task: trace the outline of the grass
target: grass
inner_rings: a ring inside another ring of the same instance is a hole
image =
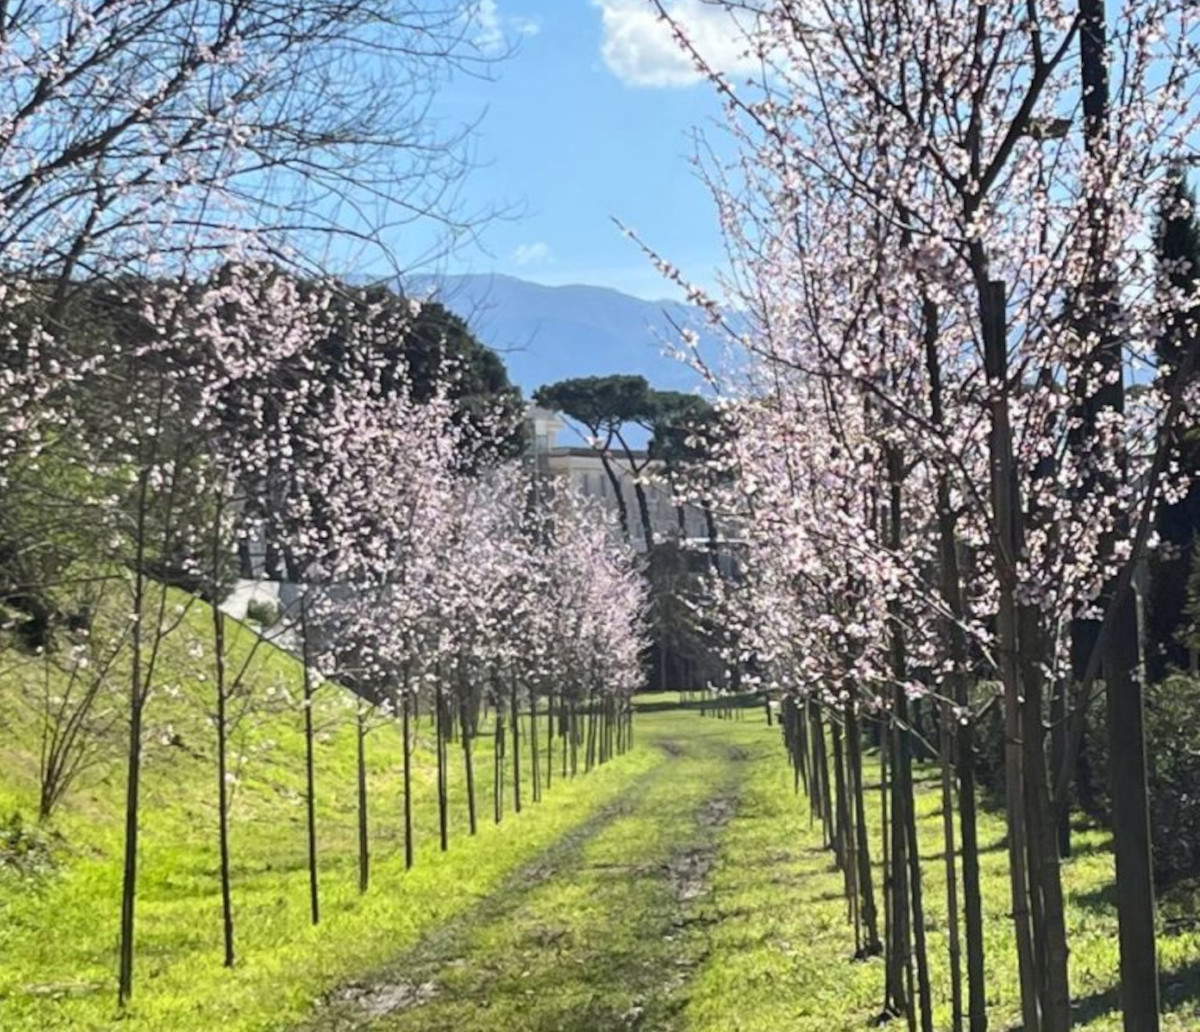
[[[247,756],[234,807],[234,860],[240,960],[233,972],[221,968],[210,732],[204,721],[204,682],[183,676],[203,665],[188,649],[205,634],[205,611],[196,609],[170,650],[164,670],[182,689],[153,701],[154,744],[147,767],[136,995],[128,1017],[118,1022],[113,999],[120,850],[121,771],[99,772],[74,792],[53,825],[56,874],[0,875],[0,1029],[334,1030],[370,1027],[381,1032],[588,1032],[625,1028],[713,1032],[866,1032],[880,1009],[882,961],[856,962],[839,876],[801,797],[794,794],[778,736],[757,705],[723,720],[667,705],[675,696],[646,696],[633,751],[586,777],[555,783],[543,802],[507,816],[499,828],[490,824],[491,743],[477,742],[481,832],[467,837],[459,752],[451,746],[454,827],[450,852],[438,853],[429,719],[420,728],[417,868],[403,871],[398,735],[382,726],[369,739],[375,877],[367,896],[356,892],[354,733],[336,687],[322,689],[317,721],[325,728],[318,756],[324,918],[319,929],[308,925],[299,712],[283,707],[244,729],[237,748]],[[1104,832],[1083,829],[1075,835],[1076,856],[1064,865],[1077,1027],[1106,1032],[1120,1028],[1112,860]],[[1019,1022],[1002,819],[986,812],[981,819],[991,1029],[1015,1029]],[[1161,952],[1167,1032],[1200,1029],[1200,940],[1191,899],[1166,897]],[[932,770],[918,770],[920,833],[938,1029],[949,1026],[940,796]],[[35,798],[30,729],[10,706],[0,777],[0,813],[29,812]],[[262,686],[298,685],[299,669],[286,654],[262,649],[254,671]],[[878,792],[869,799],[878,884]],[[0,699],[12,700],[17,688],[12,671],[0,683]],[[234,650],[248,648],[250,631],[241,631]]]
[[[692,709],[671,709],[662,696],[646,698],[637,724],[642,743],[656,746],[664,759],[622,797],[616,811],[531,876],[507,883],[479,909],[365,977],[363,997],[322,1012],[309,1027],[314,1032],[369,1027],[380,1032],[581,1032],[626,1028],[706,1032],[864,1032],[874,1026],[882,998],[882,960],[852,961],[855,944],[841,893],[841,879],[802,798],[794,794],[776,731],[765,728],[762,707],[746,708],[736,720],[703,719]],[[1063,867],[1068,899],[1077,1028],[1118,1030],[1116,921],[1110,900],[1113,870],[1106,834],[1081,828],[1075,835],[1076,856]],[[981,825],[986,920],[990,1028],[1011,1031],[1019,1026],[1015,955],[1011,945],[1005,843],[1000,815],[985,812]],[[950,1025],[939,785],[931,768],[918,771],[921,843],[937,1029]],[[1166,1031],[1183,1032],[1200,1027],[1200,934],[1172,929],[1161,938]],[[878,827],[877,793],[868,817]],[[868,758],[868,778],[878,776],[873,758]],[[725,817],[711,820],[714,803]],[[880,854],[876,835],[877,894]]]
[[[655,723],[647,729],[660,760],[579,836],[527,871],[446,934],[405,953],[370,976],[367,1012],[375,1009],[371,1001],[417,998],[423,986],[429,998],[417,1006],[402,1006],[370,1023],[377,1032],[422,1032],[485,1029],[518,1032],[670,1027],[685,1006],[688,980],[702,962],[707,948],[705,930],[713,915],[703,892],[725,821],[736,805],[746,758],[722,727]],[[363,999],[326,1010],[311,1026],[316,1031],[360,1027],[364,1022]]]
[[[822,845],[819,825],[810,824],[806,800],[793,794],[790,775],[782,762],[753,763],[738,812],[728,827],[711,887],[722,917],[712,928],[710,958],[693,983],[682,1027],[698,1032],[855,1032],[869,1028],[881,1009],[883,975],[881,958],[852,963],[855,943],[841,894],[842,879]],[[1077,1027],[1106,1032],[1121,1028],[1117,995],[1117,923],[1111,896],[1113,862],[1107,833],[1092,829],[1075,832],[1075,857],[1063,865],[1071,959],[1071,977]],[[989,1017],[991,1029],[1014,1029],[1020,1025],[1016,957],[1012,942],[1006,844],[1001,816],[984,812],[979,827],[984,898]],[[940,784],[931,769],[918,773],[919,832],[937,1029],[950,1027],[944,860],[941,836]],[[1193,1032],[1200,1027],[1200,933],[1176,930],[1159,938],[1164,1000],[1163,1030]],[[867,820],[876,829],[872,857],[876,865],[877,900],[881,906],[878,792],[872,793]],[[879,777],[874,758],[867,758],[866,782]],[[747,725],[762,725],[761,713],[747,712]]]
[[[132,1006],[119,1022],[114,1000],[122,841],[123,769],[116,760],[90,773],[65,800],[46,836],[56,861],[55,873],[21,874],[0,865],[0,1028],[7,1030],[180,1029],[264,1030],[288,1027],[312,1010],[313,1001],[333,986],[388,958],[492,891],[508,873],[540,852],[637,778],[655,759],[644,749],[572,782],[556,781],[542,803],[533,805],[526,768],[522,815],[511,813],[511,784],[506,787],[506,815],[500,827],[491,822],[492,754],[490,739],[475,742],[480,834],[468,838],[460,749],[450,744],[452,833],[449,853],[439,853],[431,721],[420,719],[414,783],[417,854],[415,870],[404,872],[402,842],[402,741],[387,722],[367,738],[374,861],[372,887],[364,897],[357,890],[355,735],[347,694],[335,685],[322,687],[314,711],[321,734],[316,760],[323,920],[316,929],[309,922],[304,814],[302,714],[293,706],[277,705],[241,724],[233,751],[243,757],[232,805],[232,856],[239,962],[232,972],[222,967],[216,848],[215,764],[200,650],[208,640],[208,610],[197,602],[166,642],[158,695],[150,701],[143,787],[135,994]],[[18,699],[40,667],[24,663],[0,675],[0,815],[19,814],[28,822],[36,811],[37,727]],[[255,651],[251,676],[261,696],[299,690],[302,670],[291,656],[270,646]],[[234,624],[230,654],[234,666],[252,649],[253,632]]]

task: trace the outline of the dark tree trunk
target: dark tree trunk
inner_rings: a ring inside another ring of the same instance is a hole
[[[855,953],[862,951],[857,917],[857,870],[854,855],[853,829],[850,824],[850,812],[845,773],[845,753],[843,747],[842,730],[836,719],[830,719],[830,734],[833,756],[837,830],[837,836],[842,857],[843,883],[851,919],[854,923],[856,936]]]
[[[469,834],[473,836],[477,833],[477,815],[472,742],[474,731],[469,717],[468,704],[464,696],[460,709],[460,731],[466,783],[468,814]]]
[[[148,501],[148,472],[143,471],[139,477],[136,510],[136,549],[133,576],[129,727],[127,769],[123,877],[119,951],[118,1006],[123,1009],[131,998],[133,982],[135,921],[143,715],[146,697],[143,666],[143,627],[146,582],[144,574]]]
[[[411,765],[412,744],[410,726],[411,699],[408,687],[408,679],[406,675],[402,707],[403,764],[404,804],[404,831],[405,865],[406,869],[411,869],[414,861],[412,790]]]
[[[961,1032],[963,1025],[963,1005],[958,893],[958,883],[954,821],[953,763],[952,758],[953,715],[948,703],[943,703],[939,729],[939,757],[941,774],[942,827],[947,889],[946,893],[951,992],[951,1032]]]
[[[860,731],[857,713],[857,702],[852,693],[845,705],[845,719],[850,785],[855,815],[854,819],[856,838],[856,860],[858,867],[857,883],[861,897],[861,908],[866,934],[862,949],[864,957],[874,956],[881,952],[869,843],[869,831],[866,820],[865,799],[865,788],[863,784]]]
[[[366,756],[366,738],[367,730],[361,701],[358,705],[356,731],[357,747],[358,843],[359,875],[359,891],[364,894],[369,886],[370,866],[368,815],[368,794]]]
[[[1141,680],[1138,673],[1139,645],[1138,613],[1132,591],[1126,590],[1115,601],[1114,621],[1102,644],[1101,663],[1106,690],[1119,938],[1122,1006],[1125,1032],[1157,1032],[1160,1026],[1154,891]],[[1116,328],[1118,287],[1103,263],[1106,201],[1102,194],[1093,199],[1091,210],[1094,253],[1089,316],[1099,332],[1098,361],[1115,377],[1097,390],[1092,407],[1124,411],[1122,342]],[[1108,142],[1109,98],[1107,58],[1107,16],[1104,0],[1079,0],[1080,35],[1080,66],[1085,145],[1090,154],[1100,153]],[[1117,529],[1118,534],[1127,529],[1127,518]]]
[[[530,736],[531,758],[531,782],[532,798],[535,803],[541,801],[541,779],[537,715],[537,700],[536,693],[530,688]]]
[[[620,479],[613,468],[607,447],[598,452],[602,465],[613,492],[618,514],[622,535],[627,542],[630,538],[630,533],[628,511],[625,499],[622,491]]]
[[[1069,683],[1064,677],[1055,680],[1052,696],[1050,713],[1051,725],[1051,770],[1056,773],[1062,770],[1067,761],[1068,727],[1068,699]],[[1057,847],[1060,858],[1065,859],[1071,857],[1070,787],[1067,783],[1062,789],[1066,797],[1058,802],[1055,815]]]
[[[1071,1025],[1070,1001],[1067,974],[1067,945],[1060,871],[1053,812],[1047,778],[1043,718],[1043,669],[1045,645],[1039,612],[1022,605],[1019,612],[1022,672],[1021,681],[1024,692],[1022,708],[1022,744],[1026,777],[1027,824],[1035,939],[1040,954],[1043,1032],[1065,1032]]]
[[[494,749],[493,792],[495,823],[499,824],[502,818],[503,802],[505,734],[503,713],[499,699],[497,698]]]
[[[513,752],[513,800],[514,812],[521,813],[521,780],[520,757],[520,723],[519,719],[517,683],[515,677],[510,679],[511,725],[511,732]]]
[[[307,616],[307,599],[303,599],[300,608],[302,648],[305,752],[306,786],[306,813],[311,920],[314,925],[319,923],[320,917],[315,802],[315,742],[313,712],[314,693],[311,667],[309,630]]]
[[[907,695],[903,686],[908,677],[907,650],[903,617],[898,598],[888,602],[893,681],[894,767],[893,821],[903,828],[902,845],[898,852],[906,855],[908,866],[906,892],[911,910],[910,928],[912,932],[922,1032],[932,1032],[932,1004],[925,931],[923,900],[923,884],[915,812],[915,802],[912,775],[912,726]],[[902,497],[904,470],[903,456],[894,448],[887,448],[887,459],[889,494],[889,545],[894,554],[900,554],[903,542]],[[897,860],[897,877],[902,880],[905,876],[903,862]]]
[[[444,853],[448,848],[448,801],[446,727],[444,695],[439,674],[433,706],[435,713],[435,732],[437,759],[437,778],[440,848]]]
[[[546,791],[551,788],[554,761],[553,748],[555,721],[554,698],[553,692],[549,691],[547,695],[546,773]]]

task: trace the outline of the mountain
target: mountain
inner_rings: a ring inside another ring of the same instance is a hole
[[[413,296],[432,294],[454,312],[466,319],[479,339],[502,355],[512,381],[522,387],[527,396],[541,384],[571,377],[616,373],[643,374],[655,388],[690,390],[701,387],[700,377],[684,363],[663,353],[666,345],[680,340],[672,322],[702,331],[695,308],[673,301],[645,301],[609,288],[584,285],[545,286],[501,274],[425,277],[408,281],[406,292]],[[702,333],[702,342],[715,343]]]

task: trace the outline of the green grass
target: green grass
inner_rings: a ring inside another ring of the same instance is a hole
[[[310,1027],[317,1032],[368,1027],[385,1032],[579,1032],[626,1028],[704,1032],[865,1032],[872,1027],[882,1000],[882,960],[853,961],[854,935],[841,894],[841,879],[802,798],[794,794],[776,730],[767,730],[761,708],[745,709],[737,719],[720,720],[662,706],[670,697],[649,697],[637,723],[640,741],[657,747],[664,759],[622,797],[619,808],[532,877],[505,883],[482,907],[365,976],[366,1001],[384,1001],[383,1015],[359,999],[323,1011]],[[1063,868],[1069,903],[1073,987],[1078,1028],[1118,1030],[1116,919],[1110,901],[1112,862],[1105,834],[1087,829],[1075,835],[1076,857]],[[1006,858],[1001,817],[985,812],[981,825],[986,916],[989,1016],[992,1030],[1015,1029],[1019,1024],[1015,956],[1011,945]],[[918,771],[921,843],[937,1029],[950,1023],[939,785],[929,769]],[[1163,1028],[1177,1032],[1200,1028],[1200,935],[1173,931],[1160,939],[1166,1013]],[[681,898],[679,870],[699,855],[702,891]],[[714,800],[730,808],[727,823],[705,820]],[[878,827],[877,792],[868,817]],[[880,855],[875,837],[877,893]],[[871,757],[867,777],[878,775]]]
[[[740,809],[728,828],[712,886],[722,919],[713,926],[710,960],[694,982],[682,1027],[698,1032],[848,1032],[867,1029],[881,1008],[883,975],[881,958],[852,963],[855,944],[841,892],[842,878],[822,844],[819,825],[810,825],[806,800],[793,794],[790,773],[782,761],[754,763]],[[1075,857],[1062,868],[1067,897],[1072,989],[1077,1026],[1097,1032],[1120,1029],[1117,994],[1117,923],[1111,899],[1113,862],[1106,833],[1087,829],[1074,835]],[[1016,957],[1012,943],[1007,856],[1001,815],[982,813],[979,828],[984,895],[987,979],[990,1028],[1002,1030],[1020,1026]],[[937,1029],[950,1027],[944,862],[941,833],[940,784],[931,770],[918,771],[919,832]],[[1167,1031],[1193,1032],[1200,1027],[1200,934],[1190,931],[1162,935],[1159,945]],[[868,821],[876,831],[873,841],[877,901],[881,907],[878,791],[869,798]],[[878,778],[878,766],[868,757],[866,781]],[[748,712],[746,725],[763,723],[760,714]]]
[[[356,892],[354,733],[335,687],[324,688],[318,722],[328,726],[318,757],[324,920],[317,930],[308,925],[303,823],[301,718],[293,709],[265,716],[238,746],[248,754],[234,813],[235,898],[241,954],[235,971],[221,968],[210,733],[198,705],[205,684],[181,676],[196,667],[187,638],[203,635],[205,612],[197,608],[191,628],[173,644],[166,668],[187,690],[154,701],[156,728],[168,722],[183,744],[152,747],[147,768],[137,984],[132,1011],[119,1023],[113,1001],[123,777],[119,769],[79,786],[56,821],[63,867],[49,878],[0,878],[0,1029],[340,1030],[369,1027],[380,1032],[590,1032],[623,1028],[715,1032],[865,1032],[880,1009],[882,961],[852,962],[854,943],[837,872],[801,797],[794,794],[776,728],[766,729],[761,705],[724,720],[664,705],[677,696],[645,696],[634,751],[586,777],[556,782],[543,802],[507,816],[499,828],[490,824],[491,744],[477,742],[481,832],[466,836],[460,753],[451,747],[453,836],[450,853],[438,853],[429,720],[421,725],[417,868],[403,871],[398,736],[385,726],[370,736],[374,882],[366,897]],[[1076,856],[1064,866],[1077,1027],[1102,1032],[1119,1029],[1112,859],[1105,833],[1085,829],[1075,835]],[[1019,1025],[1002,819],[984,812],[981,825],[991,1028],[1000,1031]],[[1200,941],[1192,902],[1178,893],[1163,900],[1168,920],[1160,944],[1168,1032],[1200,1029]],[[949,1025],[940,795],[931,770],[919,770],[918,806],[938,1029]],[[19,720],[1,758],[0,813],[33,806],[31,740]],[[264,650],[256,674],[263,684],[298,684],[298,666],[285,654]],[[869,803],[878,876],[878,792]]]
[[[302,715],[295,707],[278,706],[241,724],[233,750],[244,757],[232,807],[232,859],[239,962],[233,971],[223,969],[217,873],[214,742],[201,672],[209,660],[195,657],[194,646],[208,641],[208,609],[195,603],[182,627],[167,639],[157,696],[150,701],[143,787],[135,1000],[118,1027],[133,1029],[270,1029],[287,1027],[310,1011],[314,1000],[331,987],[390,956],[493,890],[507,874],[545,848],[638,777],[655,759],[646,749],[568,783],[557,779],[541,804],[532,804],[526,768],[523,814],[511,813],[511,785],[506,786],[506,817],[498,828],[491,820],[492,754],[490,740],[475,743],[480,834],[468,838],[461,750],[451,743],[451,849],[439,853],[431,724],[426,714],[419,723],[415,778],[417,867],[403,871],[401,737],[391,725],[381,726],[367,738],[374,876],[367,896],[357,892],[355,736],[347,695],[335,685],[322,687],[314,713],[322,736],[316,753],[323,922],[315,929],[309,923],[304,819]],[[59,869],[49,877],[0,873],[0,1029],[77,1030],[116,1028],[115,977],[122,844],[123,768],[115,761],[79,782],[51,823]],[[0,815],[36,813],[36,725],[16,700],[24,678],[38,676],[39,667],[25,663],[0,676]],[[271,647],[258,648],[251,671],[258,693],[300,690],[301,670],[293,657]],[[239,663],[254,639],[250,629],[232,625],[231,666]]]
[[[686,1004],[687,981],[703,961],[706,949],[705,930],[713,915],[703,887],[718,847],[723,821],[735,808],[746,762],[723,727],[669,723],[657,719],[647,724],[646,735],[660,756],[658,762],[578,837],[543,860],[444,935],[403,954],[370,977],[373,999],[430,986],[431,998],[419,1006],[402,1007],[369,1025],[379,1032],[422,1032],[497,1029],[513,1032],[669,1027]],[[364,1021],[361,1002],[350,1001],[317,1017],[315,1031],[359,1027]]]

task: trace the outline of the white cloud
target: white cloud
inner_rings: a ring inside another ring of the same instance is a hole
[[[508,48],[512,35],[528,37],[537,35],[542,27],[536,18],[519,15],[506,16],[502,14],[499,8],[498,0],[478,0],[469,14],[476,28],[474,44],[487,54],[501,54]]]
[[[529,37],[535,36],[539,34],[541,30],[541,23],[537,18],[533,17],[517,15],[507,19],[512,30],[519,35]]]
[[[539,264],[547,264],[553,262],[553,251],[545,241],[538,241],[533,243],[523,244],[516,247],[512,254],[512,261],[518,266],[522,267]]]
[[[689,55],[681,49],[672,32],[646,0],[591,0],[600,9],[603,27],[601,53],[608,69],[626,84],[647,87],[678,87],[691,85],[701,80]],[[746,47],[743,35],[733,18],[725,9],[708,5],[699,0],[675,0],[667,7],[697,49],[712,66],[726,73],[749,72],[755,67],[754,60],[743,53]]]

